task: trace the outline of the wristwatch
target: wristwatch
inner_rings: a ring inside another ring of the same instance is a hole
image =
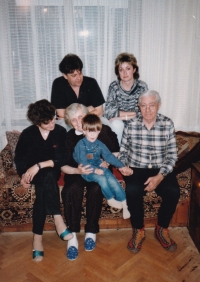
[[[163,177],[164,178],[168,175],[165,173],[160,172],[160,173]]]

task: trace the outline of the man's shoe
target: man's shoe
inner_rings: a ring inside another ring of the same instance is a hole
[[[134,253],[134,254],[139,252],[141,250],[142,244],[145,238],[145,232],[144,228],[140,229],[133,229],[133,233],[132,237],[128,243],[127,247],[130,252]]]
[[[168,228],[164,228],[159,226],[160,225],[156,225],[155,232],[155,237],[160,243],[163,248],[171,252],[172,252],[176,251],[177,247],[177,244],[171,239],[169,235],[169,231]]]

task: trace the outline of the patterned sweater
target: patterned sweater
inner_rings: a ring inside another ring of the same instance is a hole
[[[112,82],[109,87],[107,100],[105,104],[104,116],[108,119],[110,119],[114,117],[119,117],[119,111],[136,112],[136,114],[139,110],[138,103],[138,98],[140,94],[149,89],[146,83],[140,80],[135,80],[133,85],[131,89],[129,91],[125,91],[120,85],[120,81],[118,80],[113,82]]]

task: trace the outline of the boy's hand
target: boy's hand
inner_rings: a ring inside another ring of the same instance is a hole
[[[96,168],[98,169],[95,169],[95,174],[102,175],[104,174],[104,171],[100,169]]]
[[[103,162],[99,165],[104,168],[108,168],[109,167],[109,163],[105,162],[107,161],[101,161]]]

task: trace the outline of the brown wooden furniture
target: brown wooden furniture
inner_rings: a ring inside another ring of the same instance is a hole
[[[190,235],[199,251],[200,253],[200,162],[198,162],[192,165],[192,178],[191,193],[191,197],[189,213],[189,218],[188,227]]]

